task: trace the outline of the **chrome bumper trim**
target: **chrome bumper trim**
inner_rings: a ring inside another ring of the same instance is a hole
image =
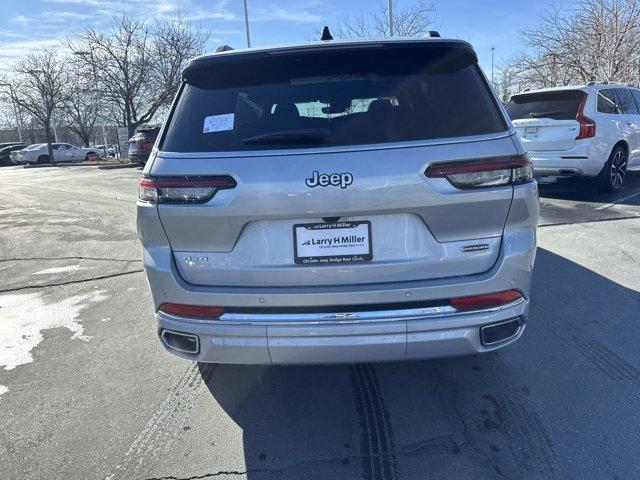
[[[487,309],[464,311],[460,311],[451,306],[438,306],[421,308],[351,312],[319,313],[225,313],[217,320],[207,320],[177,317],[161,312],[164,317],[187,322],[211,324],[264,326],[271,325],[296,325],[333,324],[351,324],[430,319],[440,319],[454,316],[473,315],[496,312],[510,308],[525,302],[524,297],[507,304]]]

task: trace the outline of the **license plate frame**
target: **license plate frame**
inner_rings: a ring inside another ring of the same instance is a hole
[[[371,221],[367,220],[355,221],[321,222],[293,224],[294,263],[300,265],[330,265],[350,263],[365,263],[373,260],[372,232]],[[333,243],[320,243],[316,245],[303,245],[299,242],[310,241],[316,233],[317,240],[327,239],[336,240],[330,237],[331,233],[341,239],[346,238],[353,241]],[[319,253],[322,249],[332,253],[321,255],[308,255],[309,251],[316,247]],[[366,237],[361,242],[359,239],[365,225]],[[308,248],[299,249],[304,246]]]

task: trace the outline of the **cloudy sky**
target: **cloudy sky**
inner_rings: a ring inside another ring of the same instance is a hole
[[[12,61],[24,53],[43,46],[57,47],[61,38],[79,31],[88,26],[106,28],[111,15],[124,13],[147,17],[170,14],[178,10],[200,27],[212,32],[211,49],[221,42],[238,47],[245,46],[244,20],[241,0],[0,0],[3,21],[0,27],[0,70],[8,70]],[[495,46],[496,65],[522,48],[518,33],[522,28],[535,25],[540,11],[548,2],[524,2],[508,0],[433,0],[435,26],[444,36],[461,38],[471,42],[479,54],[481,65],[489,73],[491,62],[490,46]],[[314,30],[324,25],[334,25],[341,16],[366,12],[371,8],[379,8],[380,0],[248,0],[252,43],[258,45],[306,41]],[[414,0],[394,0],[397,4],[410,3]]]

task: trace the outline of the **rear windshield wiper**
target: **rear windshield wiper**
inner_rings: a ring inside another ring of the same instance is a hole
[[[298,129],[296,130],[279,131],[253,136],[242,140],[244,144],[250,145],[273,144],[296,144],[323,143],[328,142],[331,136],[331,131],[328,129]]]

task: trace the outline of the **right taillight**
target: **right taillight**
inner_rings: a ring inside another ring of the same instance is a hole
[[[184,204],[195,204],[204,203],[211,199],[219,189],[230,189],[236,187],[236,182],[231,176],[216,176],[214,177],[155,177],[157,178],[145,177],[141,178],[139,182],[139,200],[144,202],[155,203]]]
[[[590,138],[594,137],[596,133],[596,124],[594,120],[584,115],[584,109],[587,97],[584,93],[579,102],[577,112],[576,119],[579,123],[579,134],[574,138],[577,140],[583,139]]]
[[[527,154],[517,156],[476,159],[469,161],[443,162],[429,165],[425,173],[428,178],[446,178],[455,188],[464,189],[485,188],[506,185],[515,185],[529,182],[533,180],[533,171],[531,161]]]

